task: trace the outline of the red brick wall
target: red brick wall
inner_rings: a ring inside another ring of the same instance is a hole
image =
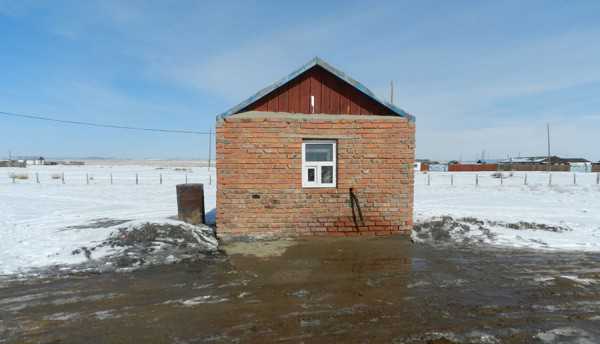
[[[409,233],[412,227],[413,213],[413,175],[415,124],[402,117],[378,116],[314,115],[290,114],[278,117],[253,117],[243,113],[231,116],[217,123],[217,231],[219,235],[287,234],[298,235],[313,234],[318,235],[329,234],[336,235]],[[302,158],[301,149],[303,140],[312,138],[337,139],[337,188],[302,188]],[[362,224],[356,211],[358,225],[354,222],[350,203],[349,188],[353,188],[361,207],[364,222]]]

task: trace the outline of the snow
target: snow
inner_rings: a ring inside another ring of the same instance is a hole
[[[171,164],[74,166],[33,166],[25,169],[11,168],[0,168],[0,269],[0,275],[21,272],[33,268],[59,264],[76,264],[86,260],[85,254],[73,255],[75,249],[100,243],[118,228],[146,222],[161,223],[179,223],[172,219],[177,213],[175,185],[186,181],[204,183],[205,205],[209,220],[214,215],[215,199],[215,170],[208,171],[206,167],[177,167],[177,161]],[[548,174],[543,172],[527,173],[527,186],[524,173],[504,173],[505,179],[493,178],[491,173],[441,173],[415,174],[415,221],[422,222],[441,216],[450,216],[454,218],[472,217],[480,220],[507,223],[527,222],[565,227],[570,230],[554,232],[543,230],[512,229],[505,226],[490,224],[489,229],[495,235],[484,243],[498,246],[587,251],[600,251],[600,188],[596,183],[596,173],[553,173],[550,187]],[[112,248],[104,247],[92,253],[94,259],[111,253]],[[28,175],[28,179],[11,181],[10,173]],[[483,235],[474,231],[460,235]],[[114,225],[108,220],[122,220]],[[65,184],[60,180],[64,172]]]
[[[552,173],[552,185],[548,185],[549,178],[548,173],[540,172],[516,173],[503,172],[504,178],[493,178],[491,173],[454,173],[454,186],[449,173],[430,173],[428,186],[427,174],[417,173],[415,177],[415,222],[423,222],[439,216],[450,216],[456,219],[463,218],[474,218],[486,221],[510,223],[526,222],[564,227],[571,230],[557,231],[513,229],[492,224],[485,224],[494,235],[494,239],[485,240],[489,244],[508,247],[560,250],[600,251],[600,187],[596,183],[597,174],[577,173],[574,180],[573,173]],[[481,235],[476,229],[462,235]],[[479,186],[474,183],[477,174]],[[524,184],[527,173],[527,185]]]
[[[180,222],[171,219],[177,212],[175,185],[186,181],[186,174],[189,183],[198,182],[205,184],[205,208],[208,214],[215,206],[214,168],[209,176],[205,167],[188,167],[186,171],[170,168],[160,169],[150,166],[33,166],[25,169],[11,168],[0,168],[0,244],[0,275],[19,272],[32,268],[58,264],[78,264],[87,260],[84,254],[72,255],[75,249],[100,243],[119,227],[125,227],[146,222],[175,224]],[[125,224],[105,227],[93,228],[96,221],[127,220]],[[93,252],[93,257],[97,258],[110,254],[113,249],[104,246]],[[8,177],[10,173],[29,174],[29,179],[13,181]],[[65,173],[65,184],[59,179],[51,179],[55,175]],[[86,173],[91,177],[90,184],[86,185]],[[109,184],[111,172],[113,176],[113,185]],[[161,173],[163,177],[163,185],[159,184]],[[137,172],[139,184],[134,183]],[[36,172],[41,183],[36,183]]]

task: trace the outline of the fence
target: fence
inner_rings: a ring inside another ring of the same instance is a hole
[[[173,185],[185,183],[204,183],[211,186],[216,180],[214,168],[209,171],[182,171],[178,172],[170,171],[164,173],[152,171],[145,171],[135,172],[129,171],[107,172],[102,171],[98,172],[69,171],[65,172],[51,171],[25,172],[15,171],[5,174],[3,179],[0,174],[0,184],[13,183],[27,184],[112,185]],[[499,186],[548,185],[567,186],[574,185],[585,186],[600,185],[600,173],[558,172],[498,172],[494,173],[484,172],[415,172],[415,185],[421,185],[434,186],[438,185],[459,186]]]
[[[172,172],[162,173],[157,173],[152,171],[134,172],[81,172],[77,171],[57,172],[42,171],[32,172],[16,171],[7,173],[4,178],[0,178],[0,183],[41,184],[54,184],[59,185],[63,184],[86,185],[169,185],[188,183],[204,183],[211,185],[215,180],[215,172],[213,168],[211,171],[195,172],[192,171],[176,173]]]
[[[499,186],[596,186],[600,185],[600,173],[590,173],[552,172],[548,173],[536,172],[527,173],[525,172],[505,172],[487,173],[459,172],[455,173],[445,172],[435,172],[423,173],[415,172],[415,185],[436,186],[475,186],[473,187]]]

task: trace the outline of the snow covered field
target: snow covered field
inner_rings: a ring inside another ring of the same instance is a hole
[[[511,177],[509,172],[505,172],[502,180],[492,177],[492,173],[464,173],[455,173],[453,178],[450,173],[429,173],[429,184],[427,174],[418,173],[415,177],[415,221],[419,223],[444,216],[450,216],[470,228],[465,231],[461,227],[449,232],[453,240],[476,239],[481,242],[499,246],[544,249],[591,251],[600,251],[600,187],[596,183],[597,174],[576,173],[574,186],[573,173],[552,172],[552,182],[550,186],[548,173],[540,172],[515,172]],[[483,231],[479,230],[481,221],[485,222]],[[474,184],[478,174],[478,187]],[[525,185],[525,174],[527,174],[527,185]],[[550,227],[530,229],[536,227]]]
[[[215,204],[215,181],[214,168],[209,175],[206,167],[189,166],[180,168],[175,161],[170,165],[165,164],[139,165],[33,166],[26,169],[0,168],[0,274],[8,274],[32,268],[56,264],[71,264],[86,261],[86,256],[71,254],[78,248],[101,242],[119,227],[142,222],[165,223],[176,223],[172,218],[177,212],[175,185],[186,181],[205,183],[205,206],[210,220]],[[516,173],[501,180],[488,173],[455,173],[453,178],[447,173],[417,173],[415,180],[415,219],[419,224],[441,216],[448,216],[471,227],[464,231],[464,226],[450,231],[453,241],[472,237],[483,243],[502,246],[548,249],[600,251],[600,188],[596,183],[596,174],[577,174],[575,182],[571,173],[553,173],[552,186],[548,186],[548,173],[529,173],[525,184],[525,173]],[[518,228],[511,228],[521,222],[549,225],[558,230]],[[109,253],[109,249],[93,252],[94,259]],[[10,179],[12,173],[16,176],[27,175],[28,179]],[[112,223],[108,220],[119,220],[123,223]]]
[[[205,183],[205,205],[208,217],[212,215],[211,211],[215,206],[214,168],[210,176],[205,167],[102,166],[33,166],[26,169],[0,168],[0,247],[0,275],[11,273],[24,269],[56,264],[72,264],[85,262],[87,258],[83,255],[72,255],[74,249],[99,243],[120,227],[146,222],[157,223],[179,223],[169,218],[177,215],[175,185],[187,181]],[[29,179],[12,181],[10,173],[28,174]],[[109,248],[93,252],[92,258],[98,258],[111,252]],[[112,225],[108,220],[121,220],[128,222]],[[65,176],[65,184],[61,184],[63,171]],[[86,185],[86,173],[90,183]],[[136,185],[136,172],[138,176],[138,185]],[[109,178],[112,173],[113,185]],[[163,185],[159,178],[162,173]],[[36,179],[37,172],[40,184]]]

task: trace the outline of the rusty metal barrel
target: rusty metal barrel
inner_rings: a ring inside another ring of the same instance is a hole
[[[204,224],[205,222],[204,195],[203,184],[197,183],[193,183],[189,184],[182,184],[176,185],[178,212],[178,218],[182,221],[193,224]]]

